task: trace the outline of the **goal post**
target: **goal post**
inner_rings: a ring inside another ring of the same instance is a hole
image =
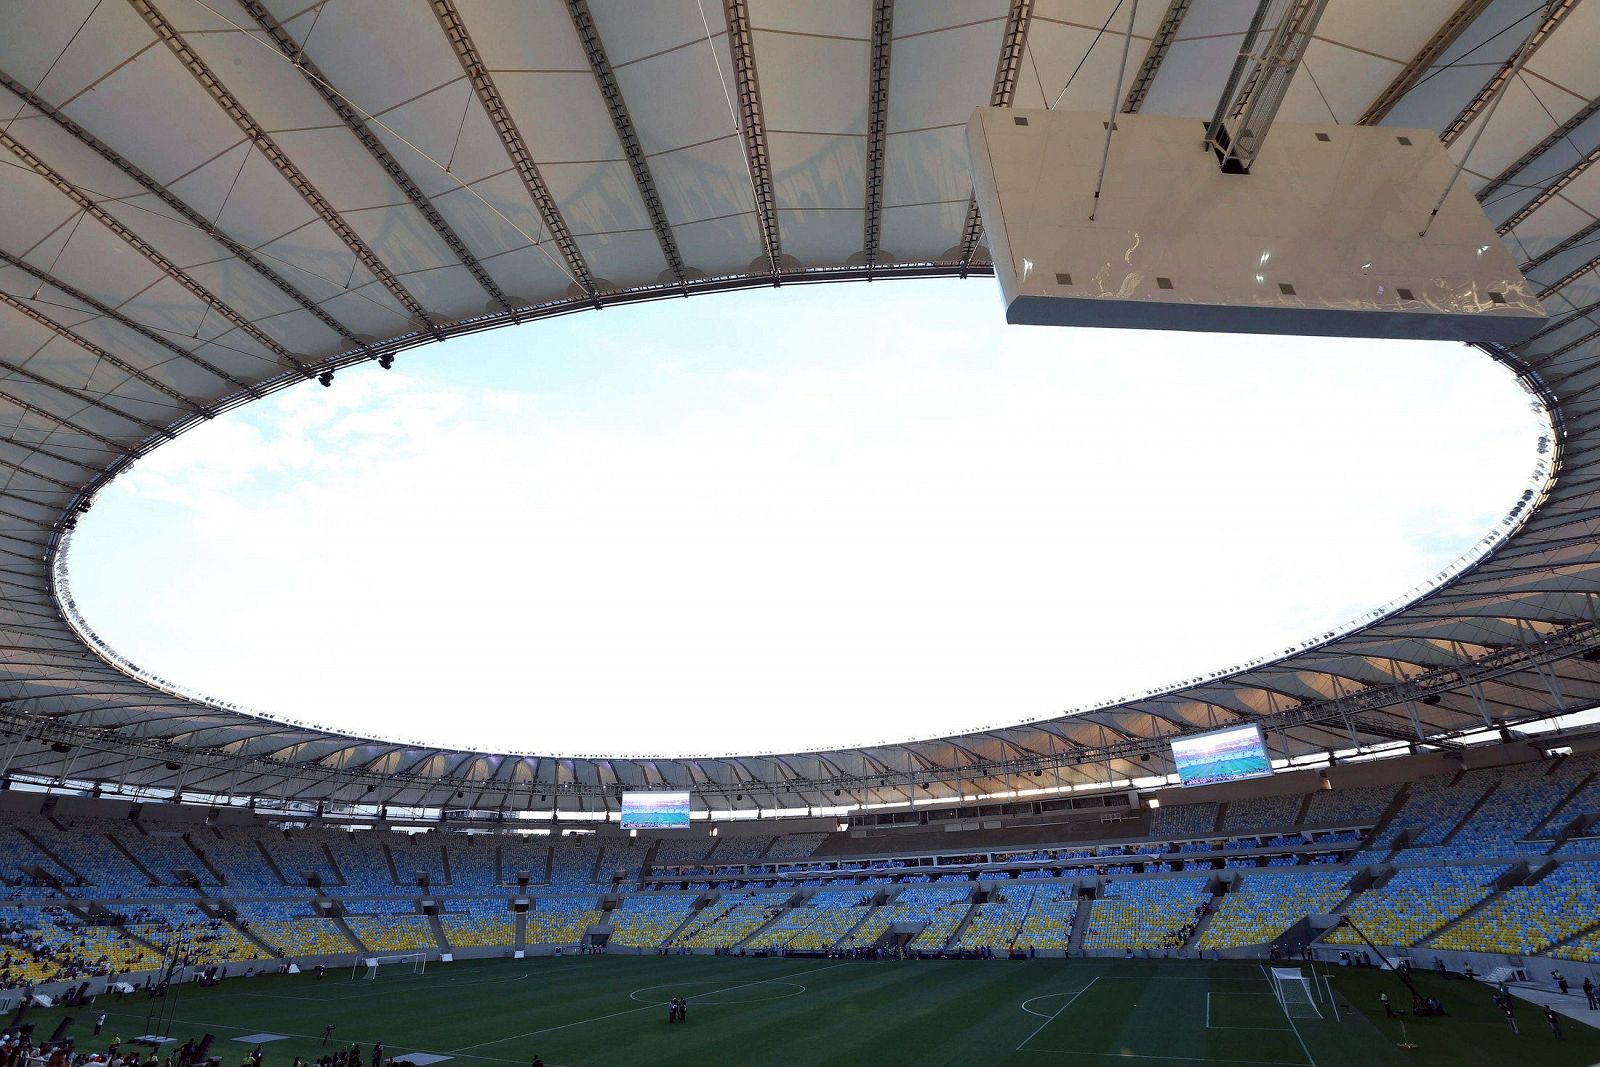
[[[1275,996],[1289,1018],[1322,1018],[1314,981],[1300,968],[1273,967],[1267,972]]]
[[[396,967],[408,967],[413,974],[424,974],[428,956],[425,951],[399,954],[359,957],[352,964],[351,979],[356,978],[361,970],[365,969],[364,977],[370,980],[377,979],[380,969],[387,967],[391,971]]]

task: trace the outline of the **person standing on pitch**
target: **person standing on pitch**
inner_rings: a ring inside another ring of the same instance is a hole
[[[1562,1040],[1563,1036],[1561,1030],[1559,1016],[1550,1005],[1546,1005],[1544,1009],[1544,1017],[1554,1037],[1558,1040]]]
[[[98,1014],[94,1028],[93,1033],[96,1037],[101,1033],[106,1020],[106,1014],[103,1012]]]
[[[336,1027],[335,1024],[330,1023],[325,1026],[322,1038],[322,1046],[326,1047],[330,1038]]]
[[[1586,976],[1584,980],[1582,988],[1586,997],[1587,1003],[1589,1010],[1595,1010],[1600,1009],[1600,998],[1597,998],[1596,986],[1591,977]]]
[[[1513,1034],[1520,1035],[1520,1030],[1515,1015],[1513,1001],[1508,997],[1500,1000],[1500,1009],[1507,1020]]]
[[[1395,1014],[1393,1010],[1391,1002],[1387,992],[1380,991],[1380,1001],[1387,1018],[1396,1018]]]

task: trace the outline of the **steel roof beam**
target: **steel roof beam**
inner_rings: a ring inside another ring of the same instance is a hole
[[[0,369],[19,377],[65,394],[81,404],[94,407],[140,426],[151,434],[163,436],[170,440],[176,436],[173,432],[161,426],[144,420],[70,387],[36,373],[24,367],[4,360],[0,360]]]
[[[1563,123],[1477,191],[1476,195],[1480,202],[1486,201],[1512,182],[1528,167],[1538,160],[1542,155],[1568,138],[1583,124],[1600,111],[1600,98],[1592,100],[1567,121]]]
[[[1544,251],[1524,262],[1521,267],[1524,273],[1533,270],[1561,254],[1579,245],[1600,234],[1600,219],[1586,225]],[[1594,158],[1600,158],[1600,148],[1590,155]],[[1533,337],[1540,336],[1549,329],[1548,327]]]
[[[1121,110],[1125,113],[1137,113],[1146,99],[1157,74],[1181,27],[1181,23],[1192,5],[1193,0],[1172,0],[1154,34],[1140,67],[1126,96]]]
[[[590,297],[596,293],[596,285],[587,264],[534,160],[510,111],[500,94],[453,0],[432,0],[433,11],[469,81],[481,107],[489,119],[526,190],[539,212],[544,228],[555,242],[577,287]],[[495,297],[509,309],[511,303],[502,293]],[[492,282],[484,272],[481,280],[492,286]],[[461,251],[471,258],[462,244]]]
[[[101,361],[116,367],[207,420],[215,415],[209,408],[196,403],[184,394],[116,356],[65,326],[38,312],[13,294],[0,291],[0,302],[10,307]]]
[[[876,265],[880,248],[885,164],[894,0],[874,0],[872,23],[868,81],[869,92],[866,167],[865,207],[863,225],[863,251],[865,265],[870,268]]]
[[[504,309],[511,309],[512,303],[453,228],[369,127],[361,116],[333,86],[331,82],[259,0],[238,0],[242,7],[272,40],[279,53],[290,60],[418,211],[489,296]]]
[[[770,273],[777,277],[782,271],[781,239],[766,130],[753,42],[748,0],[724,0],[724,11],[735,84],[740,133],[751,178],[752,192]]]
[[[582,45],[632,172],[638,190],[673,278],[681,284],[688,280],[686,268],[679,251],[645,155],[586,0],[567,0],[569,15]]]
[[[307,177],[158,10],[152,0],[128,0],[158,37],[257,149],[332,231],[361,264],[424,329],[436,333],[437,327],[426,310]]]
[[[990,107],[1009,107],[1014,99],[1016,84],[1027,45],[1027,40],[1034,8],[1034,0],[1012,0],[1008,13],[990,97]],[[969,268],[982,236],[983,228],[976,201],[973,194],[969,202],[963,226],[960,261],[962,268]]]
[[[5,72],[0,70],[0,85],[12,93],[159,199],[187,222],[221,244],[238,259],[352,345],[359,346],[363,344],[353,332],[326,312],[320,305],[281,276],[251,249],[231,237],[154,179]]]
[[[235,386],[242,392],[257,398],[262,394],[258,388],[250,386],[172,341],[157,330],[139,323],[60,278],[49,273],[0,248],[0,261],[22,270],[40,282],[57,290],[94,311],[101,317],[122,325],[171,352],[179,358],[195,364]]]
[[[1492,4],[1494,0],[1464,0],[1422,47],[1401,69],[1390,83],[1357,120],[1357,124],[1372,125],[1379,124],[1399,102],[1442,57],[1468,27]]]
[[[0,145],[9,150],[77,206],[80,211],[92,218],[140,254],[165,275],[175,281],[210,310],[214,310],[243,332],[281,359],[288,360],[291,356],[282,346],[196,280],[184,270],[78,189],[76,185],[45,163],[4,131],[0,131]],[[244,389],[242,381],[188,352],[180,349],[184,357],[231,384]]]
[[[1501,236],[1505,236],[1550,201],[1558,196],[1600,159],[1600,143],[1576,161],[1570,169],[1544,186],[1531,200],[1498,226],[1497,231]]]
[[[1555,30],[1577,4],[1579,0],[1551,0],[1544,16],[1529,34],[1523,46],[1501,63],[1494,73],[1473,98],[1440,134],[1441,141],[1447,146],[1452,145],[1472,122],[1481,114],[1504,88],[1516,69],[1519,59],[1524,65]]]
[[[69,420],[31,404],[4,390],[0,390],[0,399],[10,403],[27,413],[35,414],[53,423],[64,431],[84,436],[92,440],[126,458],[131,458],[135,455],[133,451],[112,440]]]

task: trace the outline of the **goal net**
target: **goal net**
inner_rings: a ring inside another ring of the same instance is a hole
[[[1323,1018],[1317,1003],[1315,982],[1300,968],[1286,968],[1274,967],[1269,972],[1269,978],[1275,995],[1287,1016],[1291,1018]]]
[[[365,968],[365,979],[377,979],[380,969],[386,968],[392,973],[396,967],[408,968],[412,974],[425,974],[427,953],[421,952],[402,954],[360,957],[353,963],[351,977],[356,978],[361,968]]]

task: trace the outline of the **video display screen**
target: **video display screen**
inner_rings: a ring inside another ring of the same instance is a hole
[[[690,804],[691,794],[687,792],[624,792],[622,796],[621,825],[622,829],[657,829],[686,828],[690,826]]]
[[[1261,731],[1258,726],[1250,725],[1227,729],[1173,741],[1171,749],[1182,786],[1197,786],[1272,775],[1273,771]]]

